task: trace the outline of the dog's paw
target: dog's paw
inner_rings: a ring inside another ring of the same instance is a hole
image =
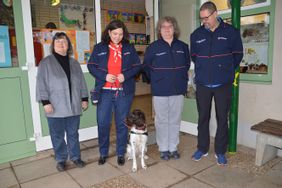
[[[136,172],[137,171],[137,167],[132,167],[132,172]]]
[[[145,171],[147,168],[147,166],[146,165],[142,165],[142,167]]]

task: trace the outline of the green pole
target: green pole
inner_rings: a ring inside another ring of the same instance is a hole
[[[235,72],[235,77],[232,90],[232,95],[231,108],[229,118],[229,140],[228,149],[229,153],[235,153],[237,149],[237,135],[238,115],[238,109],[239,89],[239,68],[237,68]],[[231,12],[232,24],[235,28],[240,29],[240,0],[233,0],[231,1],[232,7]]]

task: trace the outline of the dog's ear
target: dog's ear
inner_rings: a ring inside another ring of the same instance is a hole
[[[126,125],[129,127],[132,127],[134,123],[134,115],[135,114],[131,113],[127,116],[125,123],[126,121]]]

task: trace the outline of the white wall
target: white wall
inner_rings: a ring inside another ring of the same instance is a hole
[[[161,12],[161,16],[174,16],[176,19],[180,28],[181,33],[179,39],[189,44],[190,42],[190,35],[194,29],[196,24],[195,23],[195,13],[196,5],[195,0],[188,0],[190,1],[184,0],[162,0]]]

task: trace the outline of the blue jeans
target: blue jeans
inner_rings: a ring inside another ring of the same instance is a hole
[[[52,143],[55,154],[55,157],[56,161],[61,162],[66,161],[68,158],[68,153],[69,155],[70,160],[74,161],[75,160],[80,159],[80,153],[79,136],[78,132],[80,121],[80,116],[69,116],[71,117],[67,117],[57,118],[47,117],[48,125]],[[64,138],[66,132],[67,145]]]
[[[127,143],[128,129],[125,124],[125,120],[130,110],[134,95],[134,94],[125,95],[123,91],[119,90],[120,91],[110,90],[105,90],[103,89],[101,93],[100,99],[97,105],[97,114],[98,132],[99,150],[101,156],[108,156],[109,148],[110,127],[111,125],[112,115],[113,111],[115,116],[116,134],[116,155],[121,156],[125,155]]]

